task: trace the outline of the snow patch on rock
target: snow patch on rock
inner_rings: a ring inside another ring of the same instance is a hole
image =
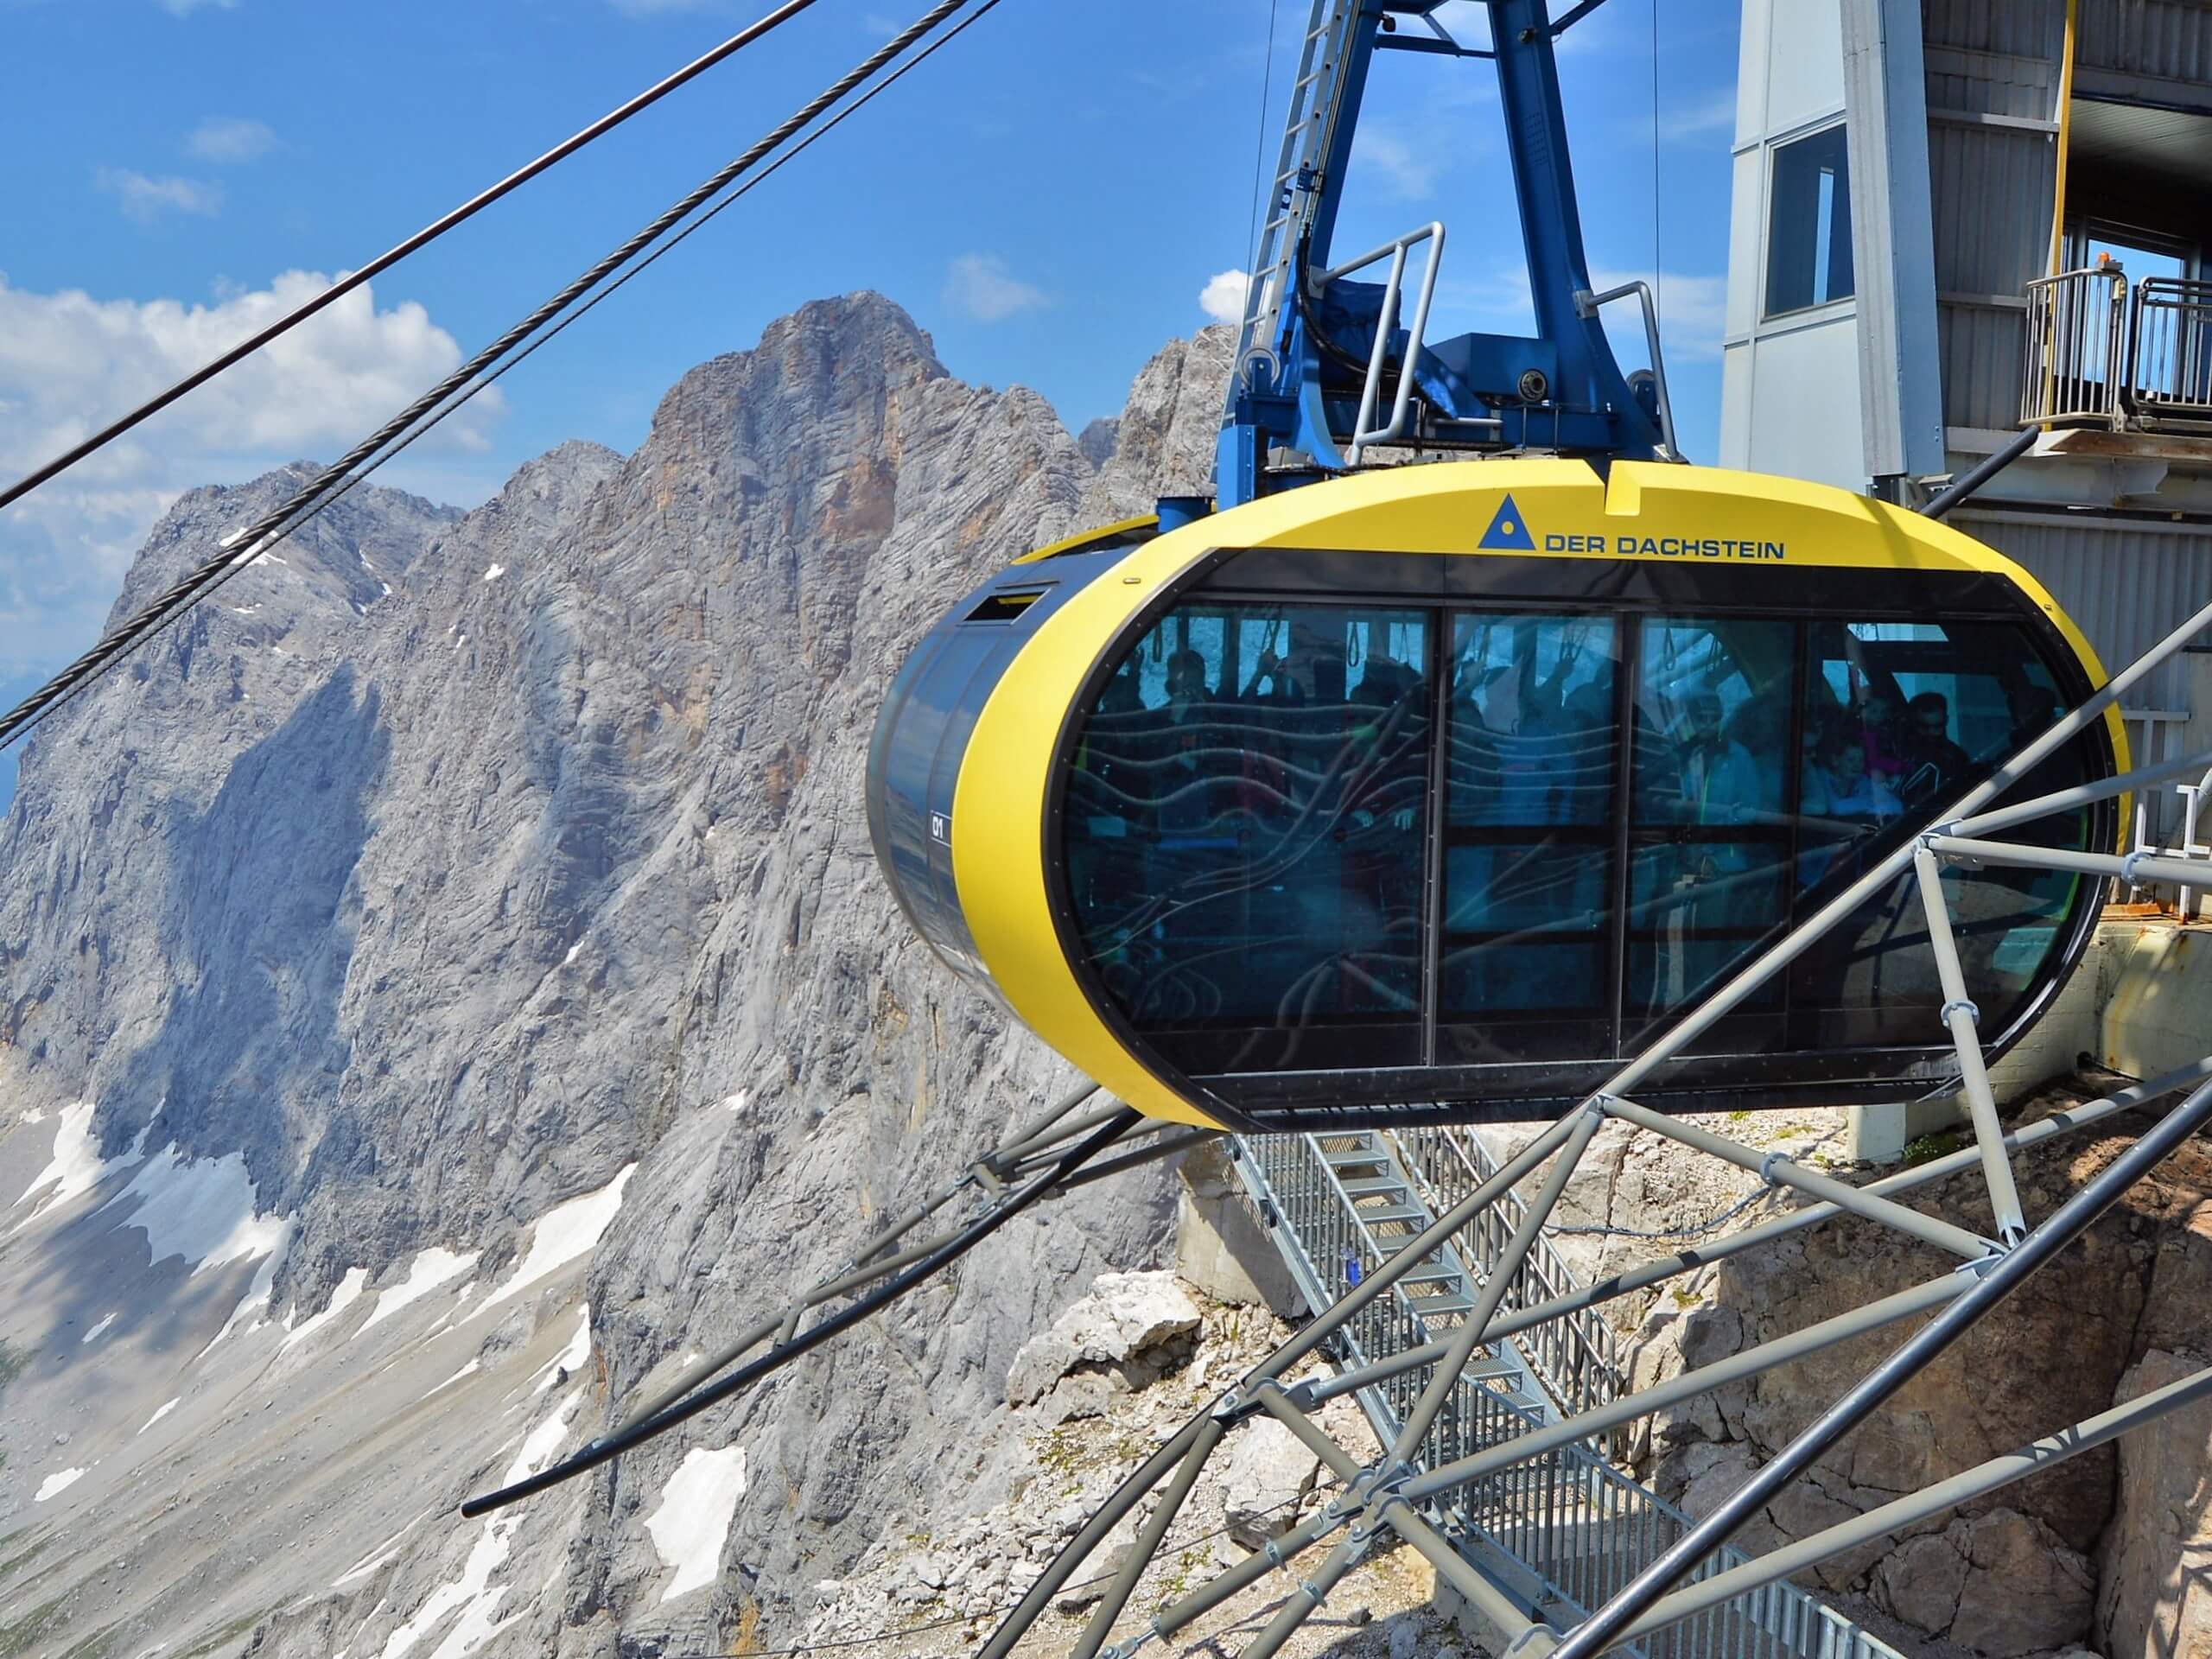
[[[480,1252],[457,1254],[436,1246],[423,1249],[413,1259],[404,1281],[379,1293],[375,1306],[361,1328],[362,1333],[459,1276],[476,1262]]]
[[[48,1501],[75,1483],[89,1471],[87,1466],[66,1469],[48,1477],[41,1483],[34,1497],[34,1503],[43,1503]]]
[[[283,1261],[296,1216],[288,1216],[282,1220],[276,1246],[263,1261],[247,1290],[217,1334],[194,1357],[194,1363],[205,1356],[227,1337],[250,1313],[265,1313],[272,1294],[274,1276]]]
[[[512,1298],[595,1248],[620,1207],[623,1191],[637,1166],[634,1163],[626,1166],[608,1185],[556,1206],[537,1222],[529,1250],[513,1274],[485,1300],[480,1313]]]
[[[589,1358],[592,1351],[590,1309],[588,1303],[580,1309],[578,1327],[568,1345],[540,1370],[533,1395],[543,1394],[576,1373]]]
[[[108,1171],[108,1166],[100,1157],[91,1126],[96,1106],[90,1101],[63,1107],[50,1160],[17,1198],[14,1205],[20,1205],[48,1187],[54,1189],[26,1216],[10,1231],[21,1231],[53,1209],[92,1189]]]
[[[240,1153],[196,1160],[182,1156],[174,1141],[141,1165],[127,1187],[101,1208],[100,1214],[117,1212],[114,1226],[137,1228],[146,1234],[152,1262],[181,1255],[191,1263],[193,1274],[232,1262],[272,1255],[286,1236],[289,1218],[257,1213],[257,1192]]]
[[[713,1584],[719,1576],[721,1559],[738,1500],[747,1488],[746,1454],[741,1447],[731,1446],[715,1452],[697,1447],[688,1452],[664,1489],[661,1503],[645,1523],[663,1567],[675,1568],[675,1575],[658,1598],[662,1603]]]
[[[348,1270],[322,1310],[301,1324],[286,1336],[279,1349],[280,1354],[289,1351],[343,1314],[363,1294],[367,1276],[365,1269],[356,1268]]]
[[[480,1369],[480,1363],[476,1358],[471,1358],[452,1375],[427,1392],[424,1399],[476,1372]]]

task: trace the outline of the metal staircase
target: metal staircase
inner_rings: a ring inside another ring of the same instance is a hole
[[[1455,1541],[1462,1555],[1531,1617],[1572,1625],[1617,1592],[1690,1528],[1690,1518],[1614,1467],[1592,1442],[1573,1442],[1454,1490],[1429,1506],[1429,1521]],[[1401,1253],[1443,1208],[1496,1172],[1477,1143],[1455,1128],[1236,1138],[1231,1160],[1311,1309],[1327,1307],[1363,1274]],[[1515,1339],[1496,1342],[1465,1371],[1421,1446],[1418,1461],[1429,1469],[1523,1436],[1614,1397],[1623,1387],[1612,1333],[1594,1313],[1538,1327],[1552,1336],[1524,1351]],[[1786,1581],[1764,1586],[1622,1650],[1643,1659],[1900,1659],[1894,1650],[1841,1614]],[[1445,1336],[1465,1320],[1519,1212],[1494,1224],[1465,1230],[1343,1325],[1339,1361],[1365,1366]],[[1416,1369],[1359,1390],[1357,1395],[1379,1439],[1388,1445],[1403,1425],[1426,1379]],[[1575,1287],[1565,1265],[1546,1247],[1529,1252],[1508,1289],[1504,1308],[1534,1306]],[[1744,1553],[1724,1546],[1690,1576],[1700,1580],[1745,1562]]]

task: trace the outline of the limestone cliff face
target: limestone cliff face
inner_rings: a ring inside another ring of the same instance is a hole
[[[564,445],[466,516],[367,486],[253,568],[37,737],[0,837],[0,1203],[32,1181],[0,1256],[0,1339],[30,1359],[0,1414],[0,1529],[70,1562],[0,1586],[0,1634],[34,1614],[69,1639],[257,1623],[267,1652],[427,1652],[463,1630],[480,1654],[606,1651],[610,1631],[716,1650],[764,1610],[772,1623],[889,1523],[962,1502],[988,1444],[1014,1351],[1103,1268],[1154,1265],[1173,1224],[1168,1178],[1141,1171],[1010,1229],[954,1278],[754,1395],[496,1529],[444,1520],[461,1495],[617,1417],[648,1374],[712,1345],[842,1262],[872,1220],[959,1169],[1069,1082],[1065,1066],[957,983],[905,930],[874,870],[860,792],[868,733],[887,679],[934,617],[983,575],[1100,505],[1189,484],[1209,467],[1218,350],[1178,345],[1147,371],[1102,474],[1035,394],[963,385],[895,305],[859,294],[809,306],[675,386],[635,454]],[[734,1516],[698,1587],[650,1527],[689,1452],[741,1450]],[[181,500],[134,569],[118,613],[295,486],[294,473]],[[169,1255],[148,1173],[244,1183],[260,1243]],[[429,1326],[430,1297],[374,1324],[455,1261],[441,1286],[506,1284]],[[135,1527],[166,1564],[127,1591],[102,1579]],[[359,1393],[454,1342],[418,1400]],[[160,1477],[137,1460],[198,1411],[208,1424]],[[543,1396],[485,1381],[550,1356]],[[598,1247],[538,1271],[583,1217]],[[372,1363],[362,1354],[420,1317],[420,1342]],[[390,1556],[344,1574],[397,1529]]]

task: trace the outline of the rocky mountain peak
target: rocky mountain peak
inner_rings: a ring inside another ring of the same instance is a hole
[[[493,1532],[453,1526],[452,1502],[509,1466],[515,1394],[548,1446],[595,1433],[688,1351],[707,1349],[845,1257],[868,1224],[973,1159],[1069,1081],[1059,1062],[953,982],[901,925],[873,867],[860,792],[869,725],[892,673],[931,620],[988,571],[1074,527],[1100,479],[1041,397],[957,380],[904,311],[866,292],[810,304],[677,382],[634,454],[563,444],[467,514],[365,485],[251,567],[41,735],[0,834],[0,1198],[9,1243],[0,1247],[0,1344],[33,1357],[0,1410],[0,1530],[56,1540],[69,1644],[109,1630],[118,1651],[257,1620],[272,1655],[437,1646],[467,1604],[499,1628],[480,1654],[575,1652],[585,1626],[675,1633],[673,1649],[721,1650],[748,1602],[768,1605],[855,1557],[894,1511],[925,1514],[974,1474],[1017,1348],[1103,1269],[1155,1266],[1173,1224],[1167,1179],[1143,1170],[1008,1229],[956,1278],[831,1357]],[[119,613],[305,481],[293,470],[180,499],[133,567]],[[699,1589],[672,1599],[648,1519],[696,1450],[732,1508]],[[1175,396],[1152,370],[1147,404],[1123,423],[1154,461],[1206,465],[1217,386]],[[562,1567],[567,1594],[492,1601]],[[163,1572],[99,1574],[143,1543]],[[1141,464],[1122,461],[1116,486],[1141,493]]]

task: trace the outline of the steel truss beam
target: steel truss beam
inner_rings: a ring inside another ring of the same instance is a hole
[[[1173,1639],[1241,1592],[1279,1572],[1287,1579],[1282,1602],[1242,1659],[1269,1659],[1379,1542],[1394,1536],[1418,1550],[1511,1642],[1514,1658],[1586,1659],[1769,1585],[1889,1531],[2028,1476],[2212,1393],[2211,1369],[1791,1546],[1679,1588],[1710,1554],[1872,1411],[2212,1119],[2212,1057],[2006,1134],[2000,1124],[1942,880],[1946,865],[1996,864],[2212,890],[2212,860],[2156,852],[2113,855],[1993,839],[2019,826],[2203,769],[2212,753],[1999,807],[2004,794],[2107,711],[2159,664],[2212,623],[2209,605],[1865,873],[1814,916],[1769,947],[1471,1193],[1425,1228],[1166,1444],[1119,1488],[982,1647],[977,1659],[1004,1659],[1100,1542],[1163,1481],[1168,1487],[1073,1650],[1077,1659],[1128,1659],[1149,1641]],[[1909,873],[1927,923],[1974,1144],[1930,1163],[1856,1187],[1637,1103],[1634,1090],[1836,925]],[[1925,1321],[1717,1509],[1579,1623],[1560,1631],[1471,1562],[1446,1529],[1453,1494],[1594,1435],[1889,1325]],[[1950,1273],[1604,1404],[1428,1468],[1420,1452],[1471,1360],[1484,1348],[1848,1213],[1961,1259]],[[1753,1173],[1804,1206],[1529,1308],[1504,1309],[1509,1287],[1599,1127],[1611,1117]],[[1284,1425],[1338,1477],[1343,1490],[1266,1548],[1179,1597],[1109,1646],[1167,1530],[1211,1457],[1244,1421],[1262,1414]],[[1553,1164],[1459,1328],[1430,1342],[1293,1384],[1285,1379],[1421,1262],[1432,1258],[1548,1160]],[[2012,1169],[2018,1153],[2186,1091],[2117,1159],[2039,1221],[2024,1215]],[[1316,1414],[1327,1402],[1416,1375],[1423,1389],[1379,1459],[1363,1467],[1320,1427]],[[1976,1170],[1998,1237],[1900,1202],[1902,1193]]]

